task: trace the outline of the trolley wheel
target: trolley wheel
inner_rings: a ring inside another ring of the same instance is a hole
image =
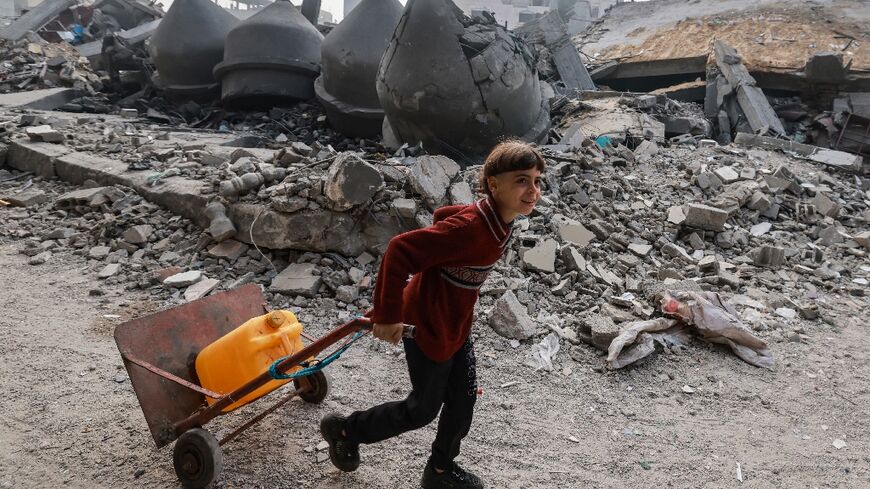
[[[323,369],[310,375],[300,378],[294,379],[294,386],[298,389],[307,385],[308,390],[299,395],[304,401],[313,404],[321,404],[328,394],[330,381]]]
[[[178,477],[185,488],[206,488],[215,480],[222,470],[222,451],[216,438],[206,430],[201,428],[193,428],[183,433],[176,442],[173,453],[173,464]]]

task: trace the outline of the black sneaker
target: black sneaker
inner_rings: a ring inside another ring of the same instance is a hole
[[[453,463],[451,468],[439,474],[434,468],[430,460],[424,470],[421,483],[423,489],[483,489],[483,484],[479,477],[463,469],[458,464]]]
[[[329,453],[330,459],[334,466],[345,472],[351,472],[356,470],[360,463],[359,448],[359,444],[348,441],[342,433],[345,424],[346,418],[336,414],[329,414],[322,419],[320,423],[320,431],[325,440],[329,443]]]

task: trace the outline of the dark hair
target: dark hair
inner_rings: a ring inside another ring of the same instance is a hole
[[[508,172],[534,168],[543,173],[545,169],[545,161],[538,149],[527,143],[516,139],[508,139],[495,146],[487,157],[480,171],[479,180],[479,192],[491,197],[490,190],[487,181],[488,177]]]

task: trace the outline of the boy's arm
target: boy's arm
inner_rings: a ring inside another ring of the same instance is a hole
[[[467,222],[454,218],[447,218],[428,227],[412,231],[396,236],[390,240],[381,263],[373,295],[374,307],[370,317],[374,323],[402,323],[403,290],[407,284],[408,277],[424,270],[462,257],[473,243],[468,243]]]

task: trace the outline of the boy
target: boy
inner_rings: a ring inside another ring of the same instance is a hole
[[[402,339],[403,323],[416,325],[416,339],[403,339],[412,390],[405,400],[387,403],[343,417],[333,413],[324,417],[319,428],[327,443],[332,463],[342,471],[354,471],[359,465],[359,443],[374,443],[429,424],[441,412],[436,437],[422,477],[422,488],[482,488],[483,484],[477,476],[463,469],[452,460],[459,454],[461,441],[469,432],[477,393],[476,363],[470,332],[479,288],[508,245],[512,232],[512,222],[517,216],[530,214],[541,196],[540,183],[546,162],[537,150],[526,143],[512,140],[500,143],[491,152],[481,169],[480,186],[486,197],[472,204],[443,207],[435,211],[433,225],[396,236],[389,243],[383,258],[373,296],[374,307],[370,313],[375,337],[395,344]]]

